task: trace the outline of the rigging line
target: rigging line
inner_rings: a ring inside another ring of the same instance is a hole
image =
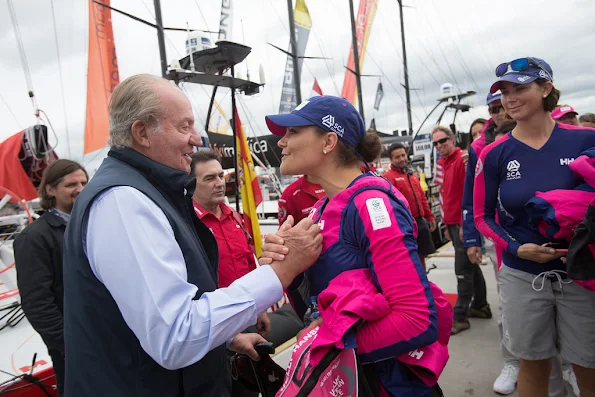
[[[193,109],[195,110],[198,121],[202,124],[200,125],[205,125],[205,118],[200,111],[198,107],[193,99],[193,96],[186,87],[185,82],[180,82],[179,86],[191,103]]]
[[[403,58],[399,51],[399,50],[391,36],[389,34],[389,39],[401,63],[403,63]],[[417,90],[413,90],[415,93],[419,103],[427,117],[427,112]],[[439,87],[440,84],[431,71],[427,67],[422,61],[422,64],[428,71]],[[382,16],[382,12],[380,18],[381,22],[386,30],[389,31],[388,27],[385,23],[384,19]],[[411,85],[416,86],[415,82],[410,74],[408,76]],[[374,0],[377,8],[378,6],[378,0]]]
[[[249,124],[252,134],[259,143],[262,139],[261,137],[265,135],[262,130],[259,123],[257,121],[248,107],[244,102],[241,96],[239,102],[242,109],[247,117],[248,124]],[[254,129],[252,126],[251,119],[253,119],[258,129],[261,134],[257,136]],[[263,154],[264,163],[270,167],[271,165],[267,158]],[[271,151],[277,161],[281,162],[274,150]]]
[[[33,88],[33,84],[27,60],[21,36],[15,11],[11,0],[7,0],[7,2],[14,29],[18,47],[19,47],[19,53],[21,61],[22,66],[25,74],[26,83],[29,91],[34,92]]]
[[[332,64],[332,58],[330,59],[323,59],[322,61],[324,62],[325,66],[333,84],[336,94],[339,96],[340,92],[336,83],[334,79],[334,76],[329,66],[327,61],[330,61]],[[312,33],[314,33],[314,37],[323,58],[327,58],[325,54],[324,48],[317,36],[317,35],[314,30],[315,29],[312,29]]]
[[[446,72],[440,66],[436,60],[433,54],[427,48],[423,43],[424,42],[420,42],[419,44],[424,50],[426,54],[432,61],[435,65],[438,71],[442,73],[445,77],[446,80],[448,81],[450,78]],[[418,56],[418,57],[423,64],[424,62],[416,51],[413,52]],[[418,15],[418,20],[419,18],[419,11],[418,13],[416,8],[416,12]]]
[[[206,30],[210,32],[211,31],[208,25],[206,18],[205,18],[199,5],[197,0],[194,0],[194,2],[200,14],[202,19],[205,24]],[[209,33],[210,37],[211,35],[211,40],[212,40],[214,44],[215,40],[212,33]]]
[[[272,0],[268,0],[271,5],[271,7],[275,13],[281,23],[282,26],[287,34],[289,34],[289,30],[285,25],[284,21],[283,20],[277,11],[274,7]],[[303,71],[303,67],[305,66],[309,73],[312,78],[316,78],[314,74],[304,59],[302,63],[302,67],[301,71]]]
[[[0,94],[0,98],[6,107],[13,118],[16,124],[17,124],[17,128],[20,128],[21,123],[18,120],[15,114],[12,110],[11,108],[5,100],[1,93]]]
[[[72,158],[71,148],[70,143],[68,121],[66,105],[65,92],[63,78],[61,60],[59,48],[58,36],[55,15],[54,5],[54,1],[50,0],[55,39],[59,70],[60,81],[62,102],[63,108],[65,127],[66,136],[68,153],[68,157]]]
[[[487,63],[483,65],[490,75],[493,71],[489,65],[489,62],[486,61],[485,52],[487,51],[481,51],[481,48],[480,50],[480,55],[484,55],[483,56],[482,60]],[[460,38],[461,37],[463,37],[457,23],[453,23],[448,26],[450,29],[453,25]],[[465,23],[469,26],[471,25],[469,21],[465,20]],[[475,40],[471,41],[475,44],[476,44],[479,42]],[[474,44],[474,52],[476,55],[475,47],[476,47]],[[476,37],[480,37],[477,35],[473,36]],[[442,20],[441,21],[441,23],[445,23]],[[455,40],[455,44],[457,43]],[[458,46],[457,44],[457,48],[458,50]],[[481,57],[477,57],[478,59]],[[486,64],[488,65],[486,68]],[[473,20],[473,18],[470,19]]]
[[[405,98],[403,96],[392,82],[385,73],[376,61],[371,51],[367,49],[366,54],[375,65],[383,76],[401,99],[401,100],[405,102]],[[422,122],[421,121],[418,116],[414,113],[411,114],[416,118],[418,122]],[[427,113],[424,106],[420,103],[422,105],[422,109]],[[353,36],[353,32],[349,35]],[[361,62],[361,57],[360,59],[360,64]]]
[[[441,44],[440,45],[440,40],[437,35],[433,27],[431,22],[427,24],[430,28],[440,51],[444,59],[448,69],[454,82],[460,91],[461,87],[458,82],[449,62],[447,57]]]
[[[144,1],[145,0],[138,0],[140,1],[151,16],[154,19],[156,19],[154,12],[154,10],[151,10],[150,7],[148,7]]]
[[[97,150],[97,153],[88,161],[84,164],[85,169],[91,162],[92,162],[107,148],[108,148],[107,144],[102,148]]]
[[[454,45],[455,49],[459,55],[461,63],[461,65],[469,77],[470,77],[474,84],[477,91],[479,91],[479,86],[476,81],[467,64],[460,50],[456,40],[454,38],[447,26],[445,26],[445,25],[441,18],[440,17],[441,24],[446,27],[445,28],[451,38],[451,41]],[[431,5],[437,10],[439,9],[438,8],[435,4],[433,0],[432,0]]]
[[[370,50],[371,49],[367,49],[366,54],[370,59],[376,66],[381,73],[403,102],[405,102],[405,98],[403,96],[388,77],[376,61]],[[419,101],[423,111],[427,114],[425,107],[420,99]],[[411,114],[416,118],[418,122],[422,122],[421,121],[415,112]],[[331,0],[331,3],[336,10],[339,11],[336,5]],[[349,31],[349,35],[353,37],[353,32]],[[360,60],[361,63],[361,57]],[[418,98],[419,100],[419,95]]]

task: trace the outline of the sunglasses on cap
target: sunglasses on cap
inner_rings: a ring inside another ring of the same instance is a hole
[[[433,142],[433,146],[435,147],[439,144],[445,144],[450,138],[451,137],[446,137],[444,138],[443,138]]]
[[[544,71],[550,79],[553,81],[551,74],[542,66],[538,62],[531,58],[520,58],[514,60],[510,62],[503,63],[497,66],[495,72],[496,76],[500,78],[510,70],[511,71],[519,72],[528,69],[530,65],[532,65]]]
[[[497,105],[489,107],[488,108],[488,112],[491,114],[498,114],[503,108],[503,106],[501,105]]]

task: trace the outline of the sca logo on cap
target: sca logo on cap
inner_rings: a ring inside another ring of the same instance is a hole
[[[333,116],[329,114],[329,115],[324,116],[321,121],[323,125],[332,130],[340,136],[338,137],[343,137],[344,133],[344,129],[342,126],[335,122],[335,120],[334,116]]]

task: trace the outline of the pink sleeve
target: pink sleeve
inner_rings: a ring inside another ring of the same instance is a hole
[[[405,205],[391,199],[384,193],[377,190],[369,190],[358,194],[354,199],[356,235],[360,249],[364,249],[366,263],[380,292],[384,295],[391,308],[390,314],[379,320],[365,324],[357,333],[358,353],[363,362],[373,362],[400,355],[432,343],[437,339],[437,318],[435,304],[429,283],[417,252],[415,239],[413,236],[414,222]]]

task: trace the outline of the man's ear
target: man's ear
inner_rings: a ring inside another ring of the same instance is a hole
[[[131,131],[132,139],[133,143],[141,147],[146,148],[150,148],[149,131],[146,124],[140,120],[136,120],[131,127]]]

